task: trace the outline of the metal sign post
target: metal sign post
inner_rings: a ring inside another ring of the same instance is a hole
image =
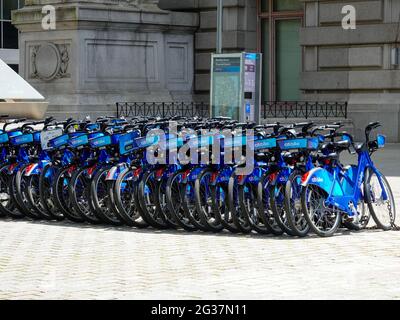
[[[218,54],[222,53],[222,42],[223,22],[223,0],[217,0],[217,37],[216,51]]]

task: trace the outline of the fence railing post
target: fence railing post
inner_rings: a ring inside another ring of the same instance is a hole
[[[327,120],[328,118],[328,102],[326,102],[326,111],[325,116]]]
[[[306,116],[309,117],[308,106],[308,100],[305,104],[305,108]]]

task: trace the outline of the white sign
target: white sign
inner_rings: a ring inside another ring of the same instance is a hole
[[[0,99],[7,100],[44,100],[44,97],[35,89],[19,75],[4,62],[0,58]]]
[[[43,150],[47,150],[50,149],[49,145],[48,145],[50,141],[51,140],[60,136],[63,135],[63,130],[61,129],[53,129],[55,130],[42,131],[41,134],[41,145]]]

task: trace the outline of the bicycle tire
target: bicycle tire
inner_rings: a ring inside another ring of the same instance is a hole
[[[365,188],[365,193],[369,210],[370,210],[371,215],[376,224],[378,228],[384,231],[388,231],[394,229],[396,216],[396,204],[395,204],[393,192],[389,183],[387,179],[384,175],[381,175],[382,181],[381,182],[386,189],[387,194],[389,203],[388,202],[389,216],[390,221],[387,225],[378,216],[376,209],[373,204],[375,203],[374,199],[376,195],[373,192],[371,185],[372,176],[377,175],[371,170],[367,170],[367,175],[364,182]]]
[[[291,173],[285,187],[284,206],[288,225],[294,236],[302,237],[306,237],[310,231],[310,227],[304,215],[301,205],[301,186],[298,182],[300,178],[300,181],[303,174],[301,171],[296,170]]]
[[[61,221],[65,219],[65,217],[62,212],[58,208],[55,203],[54,196],[54,192],[51,180],[48,179],[47,174],[50,169],[57,171],[58,169],[51,165],[49,165],[44,167],[40,175],[39,185],[39,189],[40,197],[43,207],[47,214],[50,220],[54,220]]]
[[[69,198],[70,198],[73,210],[80,215],[82,219],[92,224],[99,224],[102,222],[90,209],[90,204],[89,204],[91,200],[90,195],[90,179],[84,175],[86,174],[87,168],[81,168],[76,170],[72,176],[70,182],[68,186]],[[82,187],[83,189],[82,193],[78,188],[80,183]],[[78,200],[81,199],[81,201]]]
[[[114,204],[112,208],[115,214],[127,225],[131,227],[135,227],[141,229],[148,228],[149,224],[144,219],[140,212],[138,208],[139,206],[138,201],[136,196],[137,190],[133,177],[134,174],[132,169],[127,169],[120,174],[117,179],[114,183],[109,183],[109,190],[111,202]],[[124,188],[127,192],[122,193],[123,185],[124,184],[128,185],[128,188]]]
[[[120,226],[124,224],[119,218],[111,209],[112,205],[108,188],[108,184],[106,180],[107,174],[111,167],[112,166],[106,166],[97,171],[91,181],[90,186],[90,198],[91,200],[89,204],[92,211],[103,223],[110,224],[116,226]]]
[[[54,193],[54,202],[57,207],[67,219],[73,222],[80,223],[85,221],[80,215],[72,210],[72,205],[70,202],[69,196],[68,187],[70,183],[71,177],[68,171],[71,170],[67,167],[65,168],[60,168],[56,174],[54,179],[52,188]]]
[[[183,207],[183,198],[181,194],[182,191],[180,182],[184,173],[182,171],[178,171],[169,177],[166,188],[166,199],[168,208],[178,225],[183,229],[189,232],[193,232],[198,230],[190,221],[186,216]]]
[[[208,230],[217,233],[221,232],[223,229],[223,225],[221,224],[220,217],[216,212],[216,206],[215,199],[213,196],[215,193],[215,186],[210,185],[210,181],[206,181],[202,183],[203,179],[211,178],[213,171],[209,169],[204,169],[199,175],[195,182],[195,195],[197,211],[199,214],[202,224],[206,226]],[[205,184],[210,190],[205,190]],[[206,199],[203,197],[207,197]]]

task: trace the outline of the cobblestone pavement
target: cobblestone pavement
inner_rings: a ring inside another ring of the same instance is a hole
[[[244,236],[226,234],[214,235],[179,232],[96,227],[59,223],[0,220],[0,299],[193,299],[197,298],[212,299],[277,299],[281,298],[298,299],[326,299],[355,298],[368,299],[383,298],[400,299],[400,232],[365,231],[358,233],[343,232],[332,238],[324,239],[313,237],[298,239],[265,237],[256,235]],[[384,172],[388,175],[398,199],[400,199],[400,172],[396,168],[400,154],[400,146],[389,146],[385,154],[380,156],[379,163],[385,162]]]

